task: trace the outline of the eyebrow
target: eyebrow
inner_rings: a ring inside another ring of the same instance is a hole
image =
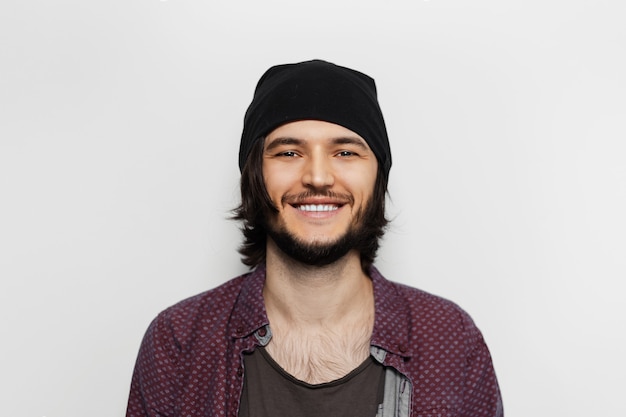
[[[332,140],[333,144],[338,144],[355,145],[365,150],[369,149],[368,148],[368,147],[364,141],[363,139],[355,137],[340,137]]]
[[[272,140],[267,146],[265,150],[270,151],[280,146],[285,145],[294,145],[298,146],[306,144],[306,140],[289,137],[279,137]],[[332,144],[339,145],[354,145],[359,147],[364,150],[369,149],[365,142],[361,139],[356,137],[338,137],[331,140]]]
[[[267,146],[265,150],[268,151],[274,150],[273,149],[283,145],[301,145],[305,143],[305,141],[304,140],[288,137],[279,137],[274,139],[267,145]]]

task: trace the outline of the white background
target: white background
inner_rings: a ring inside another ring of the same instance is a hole
[[[244,271],[236,251],[240,239],[236,224],[226,219],[238,200],[237,151],[243,116],[258,78],[270,65],[321,58],[364,71],[376,78],[392,144],[394,161],[390,183],[392,227],[386,235],[377,265],[388,277],[452,299],[471,314],[488,340],[502,389],[507,417],[626,415],[626,314],[623,283],[626,278],[626,127],[626,10],[622,1],[421,0],[403,1],[265,1],[133,0],[83,1],[3,0],[0,9],[0,415],[8,417],[106,417],[123,415],[134,361],[143,332],[157,312],[183,298],[215,286]]]

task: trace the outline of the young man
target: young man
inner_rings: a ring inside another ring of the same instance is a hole
[[[260,80],[244,121],[239,157],[242,202],[235,215],[242,222],[245,241],[241,249],[244,262],[255,270],[217,288],[191,298],[165,310],[151,324],[142,343],[131,386],[127,416],[216,416],[239,417],[349,416],[368,417],[431,416],[503,416],[500,394],[487,346],[469,316],[453,303],[415,289],[387,281],[372,265],[386,222],[384,207],[391,156],[386,130],[373,79],[364,74],[320,60],[271,67]]]

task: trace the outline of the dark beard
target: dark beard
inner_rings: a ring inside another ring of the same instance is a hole
[[[310,243],[304,242],[289,232],[283,227],[278,227],[272,224],[266,224],[267,234],[276,244],[278,248],[288,256],[296,261],[307,265],[320,267],[328,265],[338,260],[347,254],[351,250],[355,249],[360,252],[362,249],[372,237],[370,229],[364,226],[369,210],[365,209],[365,215],[360,211],[357,215],[356,220],[356,224],[351,225],[346,233],[335,241],[318,243]],[[370,208],[372,205],[368,203],[367,207]]]
[[[333,242],[315,243],[307,243],[300,240],[284,229],[276,230],[271,227],[268,231],[269,236],[275,242],[278,248],[291,258],[301,263],[312,266],[323,266],[331,264],[347,254],[350,250],[354,248],[355,232],[350,230],[337,240]]]

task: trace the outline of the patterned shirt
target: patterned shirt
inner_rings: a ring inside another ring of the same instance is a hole
[[[126,417],[207,417],[212,416],[237,417],[243,382],[243,354],[269,342],[271,334],[262,294],[266,269],[261,265],[252,272],[236,278],[218,287],[185,300],[163,311],[150,325],[143,340],[133,374]],[[386,280],[373,266],[370,273],[373,284],[375,304],[375,320],[371,342],[373,355],[390,371],[396,373],[409,383],[398,385],[397,396],[403,396],[406,412],[396,405],[394,415],[418,416],[503,417],[501,397],[490,355],[480,332],[466,313],[453,303],[420,290]]]

